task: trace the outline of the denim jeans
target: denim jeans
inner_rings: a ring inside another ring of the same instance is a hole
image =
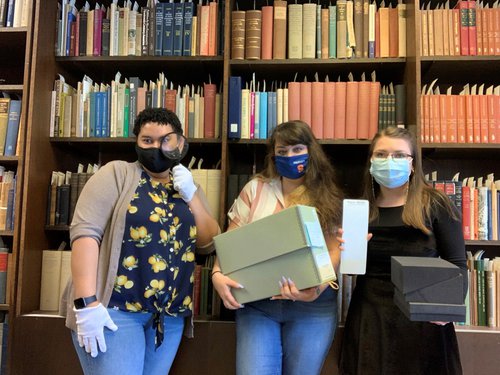
[[[104,331],[107,348],[105,353],[99,352],[98,356],[94,358],[82,348],[78,344],[77,334],[72,331],[72,339],[85,375],[105,375],[109,374],[132,375],[165,375],[169,372],[181,340],[185,318],[166,316],[164,320],[164,338],[161,345],[155,352],[155,329],[146,326],[152,314],[148,313],[132,313],[112,309],[108,309],[111,318],[118,327],[117,331],[113,332],[105,327]]]
[[[328,287],[314,302],[295,302],[287,300],[264,300],[245,304],[244,308],[237,310],[236,315],[237,348],[236,365],[238,375],[300,375],[311,375],[320,374],[325,359],[333,340],[337,322],[337,292]]]

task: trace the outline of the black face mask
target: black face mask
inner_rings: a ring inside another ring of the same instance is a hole
[[[164,172],[172,167],[176,162],[176,160],[170,159],[165,156],[160,148],[142,148],[137,145],[135,147],[139,162],[148,170],[154,173],[160,173]]]

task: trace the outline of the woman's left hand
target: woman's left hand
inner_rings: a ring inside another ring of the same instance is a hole
[[[317,299],[322,292],[321,286],[314,287],[298,290],[294,282],[289,278],[282,277],[282,278],[279,282],[281,295],[271,297],[271,300],[283,299],[287,300],[307,302],[311,302]]]

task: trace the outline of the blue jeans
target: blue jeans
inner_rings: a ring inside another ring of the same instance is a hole
[[[337,323],[337,292],[328,287],[315,302],[295,302],[287,300],[264,300],[245,304],[244,308],[237,310],[236,316],[237,349],[236,359],[237,375],[277,375],[282,374],[289,375],[320,374],[325,359],[333,340]]]
[[[181,340],[184,324],[184,318],[166,316],[164,320],[164,340],[155,352],[155,329],[146,326],[152,314],[148,313],[132,313],[112,309],[108,309],[111,318],[118,327],[117,331],[113,332],[105,327],[104,331],[107,348],[105,353],[99,352],[98,356],[94,358],[79,346],[76,332],[72,332],[72,339],[85,375],[105,375],[110,374],[133,375],[145,374],[150,375],[165,375],[169,372]]]

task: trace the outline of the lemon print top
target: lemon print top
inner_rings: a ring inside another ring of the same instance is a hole
[[[123,239],[118,269],[109,307],[131,312],[146,312],[153,313],[155,323],[162,332],[163,315],[178,316],[188,316],[192,314],[192,296],[195,260],[196,227],[194,217],[188,206],[174,189],[172,183],[160,183],[151,179],[144,171],[129,206],[126,218],[126,228]]]

